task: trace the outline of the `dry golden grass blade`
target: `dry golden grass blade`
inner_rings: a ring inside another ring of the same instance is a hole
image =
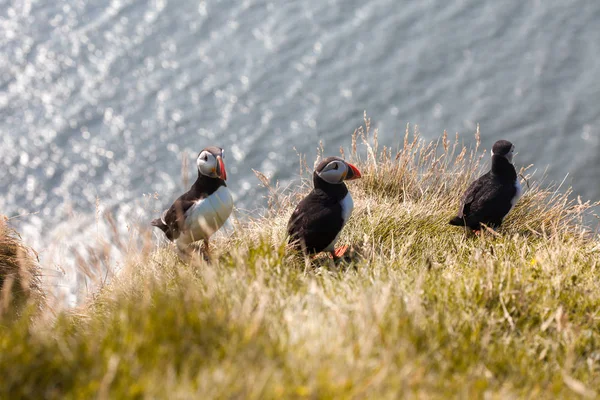
[[[38,260],[37,253],[23,244],[17,232],[8,226],[8,219],[0,215],[0,288],[2,299],[2,313],[8,313],[18,315],[27,304],[32,304],[37,309],[43,305],[45,298],[41,283],[41,270]]]
[[[189,155],[187,151],[184,151],[182,155],[181,170],[182,183],[183,187],[187,189],[189,186],[190,179],[189,168],[188,163],[189,165]]]

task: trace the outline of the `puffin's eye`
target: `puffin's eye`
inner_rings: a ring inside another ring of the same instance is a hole
[[[336,163],[334,163],[334,167],[333,168],[334,170],[338,170],[338,164]]]
[[[205,153],[203,157],[203,160],[206,161],[208,160],[208,155]]]

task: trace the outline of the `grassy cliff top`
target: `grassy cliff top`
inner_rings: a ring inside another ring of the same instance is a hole
[[[490,156],[478,148],[468,149],[444,137],[432,144],[407,134],[397,151],[378,147],[367,126],[356,132],[347,158],[358,164],[364,178],[348,184],[355,203],[355,210],[339,242],[352,245],[359,256],[333,269],[326,258],[313,259],[310,264],[285,250],[285,227],[294,205],[309,188],[307,179],[298,192],[284,193],[271,187],[270,208],[266,215],[236,223],[233,234],[214,240],[214,263],[181,263],[170,247],[148,247],[142,251],[130,251],[119,273],[81,307],[59,313],[54,323],[37,323],[28,316],[0,325],[0,397],[71,398],[372,398],[472,396],[513,397],[593,397],[600,392],[600,294],[597,268],[600,263],[600,241],[581,224],[592,204],[570,199],[568,191],[544,188],[524,169],[526,193],[500,230],[475,237],[446,223],[457,211],[459,197]]]

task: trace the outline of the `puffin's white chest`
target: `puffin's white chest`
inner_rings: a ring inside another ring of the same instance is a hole
[[[512,210],[522,195],[522,189],[521,182],[520,184],[518,177],[515,182],[515,186],[516,192],[512,200],[511,201],[511,210]]]
[[[340,230],[332,242],[326,247],[325,251],[334,251],[336,242],[338,241],[340,235],[343,228],[349,219],[353,210],[354,206],[352,198],[348,191],[348,194],[344,197],[340,203],[342,211],[342,216],[343,222],[342,226]]]
[[[342,200],[340,204],[341,204],[342,212],[342,218],[344,222],[344,226],[350,217],[354,207],[353,200],[349,192],[348,193]]]
[[[185,231],[178,240],[186,244],[196,241],[209,238],[215,232],[222,227],[232,212],[233,206],[233,199],[230,192],[227,187],[221,186],[219,189],[209,196],[196,202],[186,213],[185,218]]]

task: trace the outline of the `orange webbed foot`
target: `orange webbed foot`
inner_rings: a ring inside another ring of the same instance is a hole
[[[336,249],[330,254],[333,259],[335,260],[343,257],[347,251],[349,247],[347,244]]]

